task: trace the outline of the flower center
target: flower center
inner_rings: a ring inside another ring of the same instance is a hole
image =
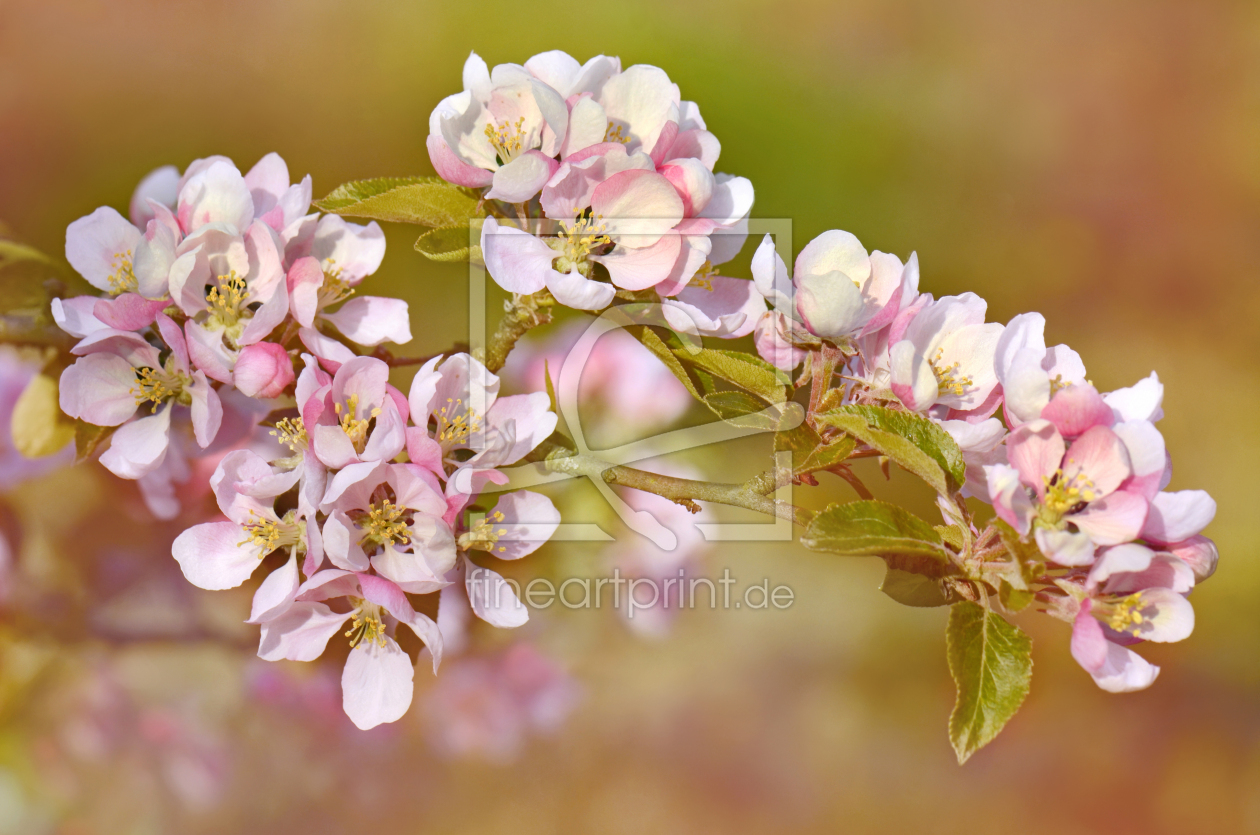
[[[112,258],[112,272],[108,278],[109,292],[113,295],[118,295],[127,292],[135,292],[138,288],[137,280],[134,274],[132,255],[130,251],[122,251],[114,254]]]
[[[500,165],[505,165],[515,159],[525,149],[526,139],[523,127],[525,119],[522,115],[514,124],[506,120],[493,124],[487,123],[484,129],[485,135],[497,154]]]
[[[1098,498],[1094,483],[1089,477],[1080,472],[1070,479],[1065,478],[1063,470],[1059,468],[1053,476],[1048,477],[1042,476],[1045,487],[1045,495],[1040,507],[1040,518],[1049,525],[1057,525],[1064,515],[1080,504],[1091,502]]]
[[[563,274],[575,270],[589,279],[592,268],[589,258],[594,249],[613,243],[611,238],[605,234],[607,227],[601,216],[587,217],[584,210],[576,210],[573,224],[559,223],[561,234],[546,241],[559,255],[553,262],[554,269]]]
[[[710,261],[706,260],[691,279],[691,283],[708,291],[713,291],[711,277],[719,275],[719,268],[713,265]]]
[[[1135,637],[1139,637],[1140,627],[1146,620],[1141,611],[1144,607],[1141,591],[1116,600],[1111,604],[1109,617],[1104,621],[1109,627],[1118,632],[1131,634]]]
[[[356,524],[364,532],[359,545],[388,545],[393,543],[408,544],[410,539],[406,534],[409,522],[407,518],[408,508],[393,504],[387,498],[370,505],[366,514],[356,520]]]
[[[380,414],[379,408],[373,410],[367,417],[361,418],[354,417],[358,412],[358,394],[353,394],[348,398],[344,410],[341,403],[334,403],[335,413],[340,416],[340,424],[357,452],[362,454],[366,444],[370,420]]]
[[[342,278],[343,268],[337,267],[334,259],[327,259],[324,268],[324,281],[318,292],[317,306],[320,310],[333,305],[350,297],[356,291],[350,285],[348,279]]]
[[[246,280],[233,271],[225,276],[218,276],[214,287],[207,293],[206,300],[211,309],[210,320],[225,329],[231,328],[239,322],[245,312],[243,308],[248,290]]]
[[[495,546],[499,538],[508,532],[505,528],[494,529],[494,525],[502,523],[505,517],[501,511],[497,511],[477,521],[470,530],[459,536],[458,545],[463,550],[479,549],[492,553],[497,552],[506,552],[506,546]]]
[[[623,126],[620,124],[616,124],[609,122],[603,142],[617,142],[623,144],[628,144],[631,138],[627,135],[623,134]]]
[[[279,420],[269,434],[277,438],[280,443],[289,447],[292,452],[297,453],[304,451],[308,445],[308,438],[302,417],[286,418]]]
[[[296,519],[296,511],[290,511],[279,521],[268,519],[251,510],[250,521],[241,526],[247,537],[239,543],[237,547],[252,543],[261,547],[259,559],[282,547],[297,547],[303,545],[306,522]]]
[[[380,606],[357,598],[353,598],[357,605],[351,624],[350,629],[345,632],[345,636],[350,638],[350,646],[354,648],[365,642],[369,645],[374,643],[383,648],[386,644],[385,627]]]
[[[154,413],[160,405],[174,399],[184,405],[188,405],[191,401],[184,389],[192,383],[190,378],[173,370],[173,358],[168,358],[165,369],[141,368],[135,370],[136,382],[131,391],[138,405],[152,401]]]
[[[436,415],[438,435],[438,440],[444,447],[467,443],[472,433],[480,431],[483,425],[479,417],[459,399],[447,398],[447,405],[442,407]]]
[[[962,396],[974,382],[971,376],[957,376],[961,363],[955,362],[947,366],[942,366],[943,358],[943,348],[938,348],[935,355],[928,361],[938,381],[938,391],[940,395],[947,395]]]

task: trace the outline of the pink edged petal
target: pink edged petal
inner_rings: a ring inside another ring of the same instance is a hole
[[[1112,411],[1093,386],[1085,384],[1076,384],[1062,389],[1053,396],[1047,406],[1042,410],[1041,417],[1052,422],[1065,438],[1075,438],[1095,426],[1111,427],[1115,421]]]
[[[492,625],[501,628],[517,628],[528,621],[528,610],[519,600],[516,590],[498,573],[476,565],[465,557],[466,579],[465,583],[471,607],[476,615]]]
[[[456,563],[456,542],[450,526],[440,516],[430,515],[426,512],[416,515],[408,532],[413,553],[421,558],[435,575],[444,576]]]
[[[1059,565],[1072,567],[1089,565],[1094,561],[1096,548],[1094,542],[1086,533],[1063,530],[1052,530],[1038,527],[1035,532],[1035,539],[1041,552],[1051,561]]]
[[[752,281],[713,275],[710,279],[711,289],[698,286],[688,287],[681,291],[674,300],[664,298],[664,314],[676,330],[685,330],[678,325],[692,324],[695,330],[704,335],[738,338],[751,333],[766,309],[764,299]],[[677,323],[670,319],[670,309],[680,310],[686,318]]]
[[[682,236],[670,232],[661,237],[652,245],[639,248],[618,246],[605,255],[592,256],[591,260],[603,264],[608,271],[612,281],[616,286],[631,290],[647,289],[669,279],[682,251],[683,241]],[[551,277],[552,284],[557,280],[554,271]]]
[[[177,207],[177,216],[184,233],[189,234],[208,223],[225,223],[242,233],[254,219],[254,207],[249,188],[241,174],[230,162],[220,160],[212,163],[204,169],[186,180],[181,187]]]
[[[616,173],[596,187],[592,195],[592,212],[602,218],[608,234],[617,244],[637,248],[650,247],[683,218],[683,202],[668,179],[652,171],[627,170]]]
[[[1074,621],[1070,645],[1073,658],[1088,672],[1095,673],[1102,668],[1107,659],[1107,644],[1101,624],[1091,613],[1091,601],[1085,600]]]
[[[409,420],[410,405],[406,396],[398,389],[391,384],[387,384],[386,389],[387,396],[394,404],[404,425]]]
[[[1216,570],[1219,557],[1219,553],[1214,541],[1201,535],[1196,535],[1176,544],[1165,545],[1165,550],[1176,556],[1192,569],[1196,582],[1202,582],[1214,574]]]
[[[340,425],[319,425],[307,428],[311,441],[311,450],[321,463],[328,468],[336,470],[342,469],[361,460],[359,455],[353,444]]]
[[[405,344],[412,339],[407,302],[400,299],[364,296],[354,298],[344,303],[335,313],[324,313],[324,319],[333,323],[343,335],[359,345],[376,346],[388,341],[397,344]]]
[[[74,356],[84,356],[99,353],[109,353],[119,356],[136,368],[146,367],[155,368],[161,367],[159,351],[139,334],[108,328],[92,333],[80,341],[70,350]]]
[[[481,242],[486,267],[492,278],[504,289],[514,293],[529,294],[540,291],[546,284],[546,275],[553,271],[551,265],[557,254],[544,241],[519,229],[507,225],[500,226],[494,218],[487,218],[483,224]]]
[[[172,553],[188,581],[200,588],[210,590],[223,590],[238,587],[249,578],[262,562],[261,546],[248,540],[242,527],[227,521],[195,525],[181,533],[172,544]]]
[[[138,228],[143,228],[154,216],[154,211],[148,201],[152,200],[164,207],[173,208],[177,200],[180,174],[175,166],[167,165],[153,170],[143,178],[133,193],[129,206],[130,221]]]
[[[1117,422],[1130,421],[1158,421],[1163,417],[1162,402],[1164,390],[1157,374],[1153,372],[1149,376],[1131,387],[1119,389],[1104,395],[1103,399],[1112,410]]]
[[[1003,387],[1008,413],[1016,424],[1038,419],[1049,402],[1051,389],[1050,376],[1041,366],[1040,362],[1045,353],[1030,348],[1018,351],[1009,361],[1009,368],[999,380]]]
[[[499,538],[490,552],[499,559],[518,559],[535,551],[551,538],[559,524],[561,516],[551,500],[545,496],[529,491],[517,491],[503,496],[496,505],[493,512],[487,516],[487,522]],[[502,520],[497,517],[498,513],[503,515]]]
[[[119,426],[135,414],[137,407],[135,395],[136,379],[134,368],[124,358],[108,353],[98,353],[82,357],[62,372],[59,385],[59,401],[61,410],[68,415],[98,426]]]
[[[386,399],[386,388],[389,376],[389,366],[383,361],[374,357],[360,356],[343,363],[334,376],[332,386],[332,397],[335,404],[340,404],[343,414],[351,398],[356,398],[355,414],[351,417],[358,420],[369,419],[374,411],[382,407]]]
[[[385,464],[381,462],[361,462],[351,464],[339,470],[333,477],[328,486],[319,509],[328,512],[333,508],[346,492],[360,483],[369,481],[373,484],[379,484],[384,473]]]
[[[308,350],[318,358],[323,366],[333,373],[337,372],[341,366],[354,359],[357,355],[343,344],[310,328],[300,328],[299,333],[299,339]]]
[[[261,342],[242,348],[233,371],[233,383],[238,390],[250,397],[268,399],[280,396],[295,379],[291,357],[280,344],[269,342]]]
[[[257,485],[270,479],[274,472],[264,459],[252,450],[243,449],[230,451],[221,460],[209,482],[221,512],[228,518],[239,525],[245,524],[255,515],[272,518],[271,503],[259,502],[259,498],[271,498],[280,493],[265,495],[264,491],[255,490]]]
[[[1082,477],[1089,482],[1084,494],[1086,501],[1092,501],[1091,496],[1099,497],[1109,495],[1130,477],[1132,470],[1127,450],[1122,440],[1109,428],[1097,425],[1085,431],[1067,450],[1062,467],[1065,480],[1076,481]]]
[[[1022,535],[1027,534],[1035,513],[1035,509],[1020,478],[1019,471],[1009,465],[995,464],[983,466],[995,512],[999,518],[1003,519]]]
[[[163,313],[158,313],[155,317],[155,323],[162,339],[171,350],[178,371],[185,374],[189,373],[189,364],[190,358],[184,333],[176,323]]]
[[[587,279],[575,270],[567,273],[561,273],[551,269],[547,274],[546,279],[548,288],[559,303],[570,308],[585,310],[599,310],[610,305],[615,296],[615,289],[611,284]]]
[[[712,172],[696,159],[685,158],[677,160],[658,169],[673,185],[683,203],[684,217],[694,217],[708,205],[713,195],[715,183]]]
[[[1102,585],[1103,593],[1117,595],[1126,595],[1154,588],[1166,589],[1179,594],[1187,594],[1194,588],[1195,582],[1194,572],[1191,567],[1171,553],[1158,553],[1153,555],[1150,563],[1144,570],[1128,573],[1115,573]]]
[[[325,521],[322,530],[322,541],[324,552],[333,565],[340,569],[359,572],[368,570],[369,562],[359,543],[360,530],[339,510],[334,510]]]
[[[679,132],[664,156],[666,161],[687,157],[698,159],[711,171],[720,155],[721,146],[716,136],[707,130],[695,128]]]
[[[712,219],[722,226],[733,226],[750,213],[754,200],[754,190],[750,181],[745,178],[724,174],[715,174],[711,199],[698,213],[699,217]]]
[[[1065,443],[1058,431],[1049,421],[1036,420],[1019,427],[1007,439],[1007,455],[1009,462],[1019,470],[1021,479],[1025,485],[1034,489],[1039,497],[1045,496],[1045,479],[1054,476],[1061,466],[1065,452]]]
[[[411,463],[390,465],[386,474],[386,481],[394,492],[396,505],[441,517],[446,506],[439,481],[433,473],[421,466]]]
[[[1149,500],[1159,492],[1163,475],[1167,466],[1167,451],[1162,434],[1148,421],[1131,421],[1117,424],[1113,430],[1124,444],[1130,460],[1132,475],[1124,484],[1125,489],[1142,495]]]
[[[622,135],[629,137],[632,143],[647,150],[655,147],[667,123],[678,119],[679,89],[662,69],[648,65],[635,65],[613,76],[604,85],[598,96],[611,122],[623,126]]]
[[[1065,518],[1075,524],[1098,545],[1115,545],[1136,539],[1147,516],[1148,502],[1140,495],[1121,490],[1111,494],[1100,500],[1089,503],[1082,511],[1070,515]]]
[[[443,375],[435,369],[443,359],[441,355],[430,359],[415,372],[408,394],[408,403],[411,419],[422,429],[435,408],[434,399]]]
[[[560,163],[536,150],[530,150],[500,168],[493,174],[492,187],[486,194],[486,199],[501,200],[511,203],[522,203],[530,200],[539,193],[559,167]]]
[[[516,395],[498,398],[486,415],[486,424],[500,434],[512,436],[512,444],[504,451],[503,464],[514,463],[526,455],[551,435],[557,424],[557,415],[550,411],[550,399],[544,391],[525,395]]]
[[[582,96],[571,104],[569,116],[569,127],[560,151],[561,159],[567,159],[575,153],[603,142],[607,132],[608,122],[604,109],[591,96]]]
[[[337,275],[351,286],[355,286],[378,269],[384,257],[386,245],[383,231],[375,221],[363,225],[351,223],[336,215],[325,215],[320,218],[314,231],[310,246],[310,255],[318,260],[326,271]]]
[[[313,661],[320,657],[330,639],[339,632],[351,613],[335,613],[324,603],[299,602],[291,605],[279,616],[262,624],[258,657],[270,661],[288,660],[297,661]]]
[[[864,283],[870,275],[870,266],[868,253],[855,236],[842,230],[829,230],[810,241],[798,255],[795,264],[796,279],[798,283],[802,275],[823,275],[834,272],[842,273],[853,282]]]
[[[407,427],[406,432],[408,457],[411,462],[424,468],[440,477],[445,478],[445,473],[442,462],[442,449],[440,444],[429,435],[426,429],[415,427]]]
[[[154,414],[126,423],[113,434],[110,447],[100,458],[100,463],[120,478],[135,480],[145,475],[161,465],[168,449],[172,407],[166,406]]]
[[[223,416],[223,411],[218,392],[208,382],[204,373],[199,370],[193,373],[193,383],[187,391],[191,399],[190,410],[195,440],[203,449],[209,446],[218,434]]]
[[[287,165],[279,154],[273,152],[265,155],[244,175],[244,180],[253,200],[256,214],[261,215],[271,210],[290,186],[290,175]]]
[[[392,398],[386,400],[377,417],[376,423],[368,439],[361,457],[366,461],[389,461],[396,457],[406,446],[405,422],[399,414]]]
[[[55,323],[64,331],[77,338],[82,338],[96,332],[108,329],[107,325],[97,319],[94,313],[95,306],[100,299],[94,296],[80,296],[75,298],[59,299],[55,298],[51,300],[51,310]]]
[[[1046,349],[1044,337],[1045,320],[1042,314],[1033,312],[1018,315],[1011,319],[998,342],[995,352],[995,371],[1004,385],[1016,366],[1016,359],[1022,351],[1030,351],[1029,356],[1035,356],[1038,364],[1044,356]]]
[[[286,285],[288,292],[290,311],[297,322],[304,328],[311,328],[319,308],[319,293],[325,278],[323,270],[315,258],[308,256],[296,259],[286,275]]]
[[[1155,552],[1140,544],[1129,542],[1100,550],[1096,560],[1088,575],[1087,587],[1092,590],[1101,586],[1114,575],[1118,574],[1143,572],[1150,568]]]
[[[453,184],[471,188],[479,188],[490,185],[493,180],[493,172],[470,165],[455,155],[441,136],[431,134],[427,138],[426,143],[432,164],[439,177]]]
[[[444,572],[435,572],[425,559],[419,555],[400,551],[392,546],[386,546],[382,553],[371,558],[371,566],[382,577],[388,579],[394,586],[416,594],[427,594],[438,590],[447,583],[443,579]]]
[[[910,340],[901,340],[890,347],[889,355],[890,386],[894,394],[910,411],[924,411],[935,403],[939,395],[939,384],[930,364]]]
[[[723,264],[735,258],[742,250],[748,238],[749,218],[745,216],[729,226],[715,226],[709,236],[711,248],[709,258],[710,263],[714,265]],[[723,175],[717,175],[720,182]]]
[[[244,346],[258,343],[267,337],[288,316],[289,308],[287,289],[284,281],[278,281],[269,297],[248,321],[237,343]]]
[[[1216,503],[1207,492],[1199,490],[1188,490],[1175,492],[1160,492],[1150,501],[1150,511],[1141,530],[1142,539],[1160,544],[1180,542],[1199,534],[1214,518],[1216,511]]]
[[[1193,606],[1183,595],[1168,588],[1148,588],[1139,592],[1142,606],[1143,622],[1133,628],[1139,633],[1135,637],[1150,641],[1162,643],[1171,643],[1183,640],[1192,634],[1195,622]]]
[[[137,292],[145,298],[156,299],[167,297],[170,292],[170,278],[172,270],[178,262],[181,272],[190,271],[194,265],[196,253],[186,253],[182,256],[178,255],[179,233],[177,224],[171,226],[158,219],[148,221],[145,233],[137,243],[132,260]],[[181,284],[187,280],[181,276]]]
[[[131,265],[132,254],[141,237],[140,231],[112,208],[101,207],[89,215],[74,221],[67,227],[65,255],[72,267],[98,290],[109,291],[116,289],[124,275],[123,270]]]
[[[423,641],[432,658],[432,669],[436,676],[443,656],[443,638],[442,633],[437,624],[429,617],[420,613],[414,613],[410,621],[405,621],[406,625]]]
[[[1158,676],[1159,668],[1151,664],[1131,650],[1111,642],[1106,642],[1107,656],[1098,670],[1091,672],[1096,684],[1106,692],[1119,693],[1140,691],[1150,686]]]
[[[341,597],[362,597],[357,572],[335,569],[324,569],[310,577],[298,590],[297,600],[301,602],[320,601]]]
[[[414,669],[409,658],[392,638],[383,637],[383,644],[366,640],[362,641],[349,653],[342,675],[343,707],[346,714],[359,729],[367,730],[381,724],[397,721],[405,714],[412,701],[414,686]]]
[[[185,324],[185,335],[190,361],[210,378],[229,385],[232,383],[232,370],[236,360],[228,351],[220,334],[209,330],[189,319]]]
[[[253,598],[250,617],[247,623],[258,624],[274,619],[283,613],[294,602],[300,583],[296,552],[293,552],[285,565],[272,572],[259,587]]]
[[[383,607],[393,616],[400,621],[408,622],[414,614],[412,607],[401,587],[386,579],[367,574],[360,574],[358,578],[364,599],[370,602]]]
[[[780,324],[785,318],[781,313],[770,311],[760,317],[755,328],[754,339],[758,354],[768,362],[784,371],[792,371],[805,359],[806,351],[796,347],[783,338],[780,331]]]
[[[679,130],[679,126],[676,120],[672,119],[665,123],[652,147],[651,157],[655,165],[659,168],[666,159],[676,140]],[[711,170],[711,165],[707,170]]]
[[[113,299],[100,299],[96,303],[92,313],[99,321],[112,328],[127,331],[138,331],[152,324],[156,316],[169,304],[168,300],[151,301],[135,293],[124,293]]]

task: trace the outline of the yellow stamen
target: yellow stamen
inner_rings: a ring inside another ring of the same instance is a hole
[[[140,368],[135,370],[136,382],[131,391],[139,406],[147,402],[153,402],[153,412],[161,405],[172,399],[177,399],[186,405],[189,399],[184,391],[192,382],[187,376],[174,371],[171,362],[168,358],[167,369]]]
[[[963,396],[967,388],[975,383],[970,376],[957,377],[956,374],[960,367],[960,363],[955,362],[948,366],[942,367],[943,357],[943,348],[938,348],[935,355],[928,361],[938,381],[938,390],[941,395]]]
[[[292,546],[299,547],[304,543],[305,522],[296,520],[296,511],[290,511],[278,522],[262,516],[250,509],[250,521],[241,526],[247,537],[237,545],[242,546],[252,543],[261,547],[259,558],[261,559],[278,548]]]
[[[118,295],[127,292],[135,292],[138,287],[137,280],[134,274],[132,255],[131,251],[122,251],[114,254],[112,258],[112,272],[108,278],[109,292],[113,295]]]
[[[269,434],[277,438],[280,443],[286,445],[295,453],[305,450],[309,444],[306,430],[302,417],[297,417],[292,419],[287,418],[277,421],[273,430]]]
[[[386,499],[377,504],[370,505],[367,514],[357,519],[356,524],[365,532],[360,541],[360,545],[386,545],[394,543],[405,544],[409,543],[409,538],[406,534],[409,522],[406,517],[409,509],[394,504]]]
[[[350,297],[356,290],[350,286],[348,279],[342,278],[343,268],[337,267],[334,259],[326,259],[324,269],[324,281],[319,290],[317,305],[319,309],[331,306]]]
[[[219,276],[214,287],[207,293],[206,300],[211,309],[211,319],[226,328],[234,326],[242,317],[248,289],[246,279],[233,271],[225,276]]]
[[[1062,469],[1058,469],[1052,476],[1043,476],[1044,494],[1040,508],[1040,519],[1051,527],[1057,525],[1063,516],[1081,504],[1096,500],[1098,496],[1094,482],[1083,473],[1077,473],[1071,478],[1066,478]],[[1070,459],[1068,464],[1075,463]]]
[[[1128,633],[1136,637],[1140,637],[1140,627],[1146,620],[1141,611],[1144,606],[1142,598],[1142,592],[1139,591],[1118,600],[1112,605],[1110,617],[1106,621],[1107,625],[1117,632]]]
[[[485,125],[484,134],[497,153],[500,165],[505,165],[515,159],[525,148],[526,139],[523,128],[525,119],[522,115],[514,124],[507,121]]]
[[[341,403],[334,403],[334,411],[340,418],[340,425],[351,441],[356,451],[362,453],[366,444],[367,436],[371,419],[379,415],[380,409],[374,409],[367,417],[356,419],[355,416],[358,412],[358,394],[353,394],[347,400],[344,411]]]
[[[601,216],[589,217],[585,216],[585,210],[576,210],[573,224],[559,223],[561,235],[547,240],[548,244],[560,254],[552,264],[557,271],[564,273],[575,270],[589,279],[592,269],[590,255],[595,249],[612,243],[611,238],[605,234],[607,227]]]
[[[691,284],[702,288],[708,291],[713,291],[711,277],[719,275],[719,268],[706,260],[696,273],[691,280]]]
[[[492,553],[504,553],[507,547],[496,544],[500,538],[508,533],[506,528],[495,529],[495,525],[504,521],[505,517],[501,511],[497,511],[484,518],[477,521],[470,530],[459,536],[458,545],[463,550],[479,549]]]
[[[462,399],[447,398],[447,405],[442,407],[436,415],[439,442],[446,446],[466,443],[472,434],[481,430],[483,424],[473,411],[465,406]]]
[[[355,599],[358,605],[352,620],[350,629],[346,631],[345,636],[350,638],[350,646],[354,648],[365,642],[369,645],[374,643],[383,648],[386,644],[385,627],[380,607],[375,604],[369,603],[361,599]]]
[[[603,142],[617,142],[623,144],[627,144],[630,140],[630,136],[623,134],[623,126],[619,124],[615,124],[610,122],[607,127]]]

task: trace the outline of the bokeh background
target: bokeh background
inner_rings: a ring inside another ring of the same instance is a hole
[[[246,168],[267,151],[280,151],[296,176],[312,173],[317,197],[350,178],[432,172],[423,146],[430,109],[460,85],[460,66],[471,49],[495,65],[559,47],[582,59],[601,52],[666,68],[724,144],[718,168],[754,181],[757,217],[791,218],[797,247],[826,228],[850,229],[870,248],[920,256],[924,289],[939,295],[974,290],[989,299],[991,320],[1037,309],[1049,319],[1048,339],[1077,347],[1101,390],[1130,384],[1156,368],[1167,388],[1163,429],[1176,464],[1173,489],[1206,488],[1217,498],[1221,570],[1193,595],[1198,628],[1184,644],[1142,650],[1164,673],[1147,693],[1106,695],[1069,658],[1067,627],[1032,615],[1019,620],[1035,639],[1034,691],[999,740],[959,768],[945,734],[953,693],[944,655],[945,610],[907,610],[878,593],[879,561],[827,558],[790,543],[727,545],[709,551],[703,569],[791,585],[798,595],[787,612],[683,612],[663,639],[645,640],[609,612],[548,612],[528,624],[528,639],[570,675],[579,694],[564,724],[497,758],[454,756],[435,741],[446,718],[423,682],[413,711],[400,724],[361,735],[339,716],[338,663],[275,666],[249,661],[248,592],[215,594],[182,585],[164,548],[180,527],[148,522],[134,490],[88,467],[60,471],[7,493],[0,521],[15,530],[16,591],[42,595],[40,618],[20,620],[0,611],[0,833],[652,832],[1260,833],[1260,568],[1255,551],[1260,439],[1260,6],[1252,2],[1146,0],[1029,2],[644,2],[617,5],[394,2],[228,2],[4,0],[0,4],[0,217],[28,242],[59,255],[67,223],[103,204],[124,208],[135,183],[153,167],[222,152]],[[416,229],[390,228],[387,262],[366,290],[409,299],[416,338],[407,351],[431,354],[467,337],[467,267],[429,263],[410,249]],[[603,572],[600,551],[554,544],[519,567],[518,577]],[[683,462],[729,479],[750,475],[750,446]],[[895,473],[887,493],[928,516],[928,498]],[[802,501],[816,505],[853,496],[831,480]],[[589,505],[579,485],[553,494],[573,507]]]

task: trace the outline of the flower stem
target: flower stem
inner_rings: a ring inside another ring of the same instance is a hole
[[[550,322],[552,318],[549,308],[555,304],[555,300],[547,289],[530,295],[514,295],[512,301],[505,303],[505,314],[500,321],[485,350],[484,363],[489,371],[498,372],[506,362],[508,356],[518,340],[531,329]]]

